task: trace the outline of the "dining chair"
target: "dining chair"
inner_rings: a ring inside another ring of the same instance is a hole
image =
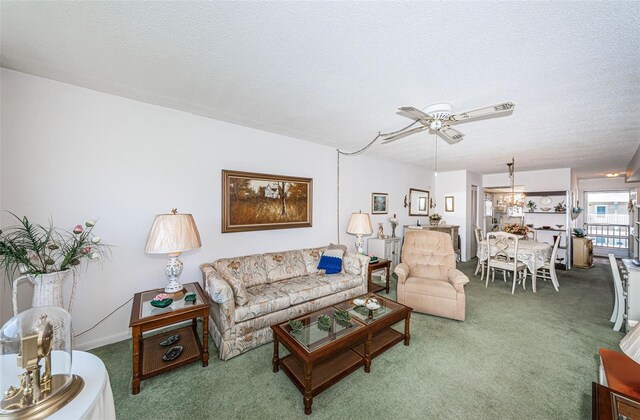
[[[620,331],[624,319],[625,303],[625,298],[620,274],[617,262],[615,258],[614,254],[608,254],[613,276],[614,284],[614,307],[610,322],[614,323],[613,329],[616,331]]]
[[[543,266],[539,268],[536,274],[536,278],[541,278],[545,280],[551,280],[555,290],[559,292],[559,284],[555,267],[555,263],[561,237],[559,234],[556,238],[549,260],[545,261]]]
[[[477,275],[479,270],[481,270],[481,279],[479,280],[484,281],[485,261],[480,261],[480,257],[481,256],[477,255],[477,260],[478,258],[476,269],[473,275]],[[474,232],[477,243],[477,248],[478,252],[480,250],[480,246],[483,240],[483,236],[481,227],[476,227],[475,229],[474,227]]]
[[[526,280],[526,271],[527,269],[525,264],[517,260],[519,237],[513,234],[502,232],[492,232],[487,234],[488,259],[487,262],[487,277],[485,287],[488,287],[489,277],[489,270],[492,270],[492,283],[495,278],[495,273],[494,268],[503,270],[503,275],[506,282],[506,272],[512,272],[513,276],[512,295],[515,291],[515,286],[517,281],[522,281],[523,288],[526,288],[525,284]],[[509,249],[513,249],[512,256],[509,255]]]
[[[524,236],[525,239],[530,240],[537,241],[537,231],[534,229],[528,228],[526,233]]]

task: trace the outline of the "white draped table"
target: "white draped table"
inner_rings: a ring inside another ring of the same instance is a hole
[[[518,243],[518,250],[516,259],[526,265],[532,277],[532,290],[537,293],[536,284],[536,273],[550,257],[552,252],[552,246],[545,242],[541,242],[530,240],[520,240]],[[486,261],[488,258],[487,239],[479,243],[478,251],[477,255],[480,261]],[[514,246],[510,243],[506,251],[507,255],[511,258],[514,258]],[[493,245],[493,239],[491,243],[492,257],[497,249]],[[558,290],[558,285],[554,284],[554,288]]]
[[[109,377],[104,364],[99,358],[92,354],[80,351],[72,351],[72,366],[71,373],[81,376],[84,381],[84,386],[80,393],[72,400],[50,416],[46,420],[59,420],[82,419],[90,420],[94,419],[109,420],[116,418],[114,403]],[[2,377],[2,383],[9,383],[19,387],[19,381],[17,375],[21,370],[16,367],[15,355],[3,355],[0,361],[0,373]],[[55,351],[52,354],[52,364],[53,374],[58,373],[57,364],[65,364],[69,354]]]

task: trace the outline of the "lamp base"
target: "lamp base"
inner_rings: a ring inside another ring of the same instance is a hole
[[[167,294],[173,294],[173,295],[181,293],[186,292],[186,290],[182,284],[176,281],[172,281],[164,288],[164,292]]]
[[[364,248],[363,250],[364,245],[364,241],[362,235],[358,233],[357,238],[355,244],[356,249],[357,253],[362,254],[364,253]]]
[[[183,270],[183,263],[178,259],[179,253],[169,255],[171,256],[170,260],[167,264],[165,268],[165,272],[167,276],[169,282],[164,290],[166,294],[171,294],[179,292],[184,289],[178,280]]]

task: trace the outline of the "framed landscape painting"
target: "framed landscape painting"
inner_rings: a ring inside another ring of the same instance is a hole
[[[222,233],[261,230],[312,227],[312,191],[313,179],[307,178],[222,170]]]
[[[387,208],[388,204],[388,193],[372,193],[371,204],[371,214],[387,214],[388,212]]]

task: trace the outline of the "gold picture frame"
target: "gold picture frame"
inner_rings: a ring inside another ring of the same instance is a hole
[[[294,228],[312,227],[313,179],[307,178],[226,170],[222,170],[222,233]]]

